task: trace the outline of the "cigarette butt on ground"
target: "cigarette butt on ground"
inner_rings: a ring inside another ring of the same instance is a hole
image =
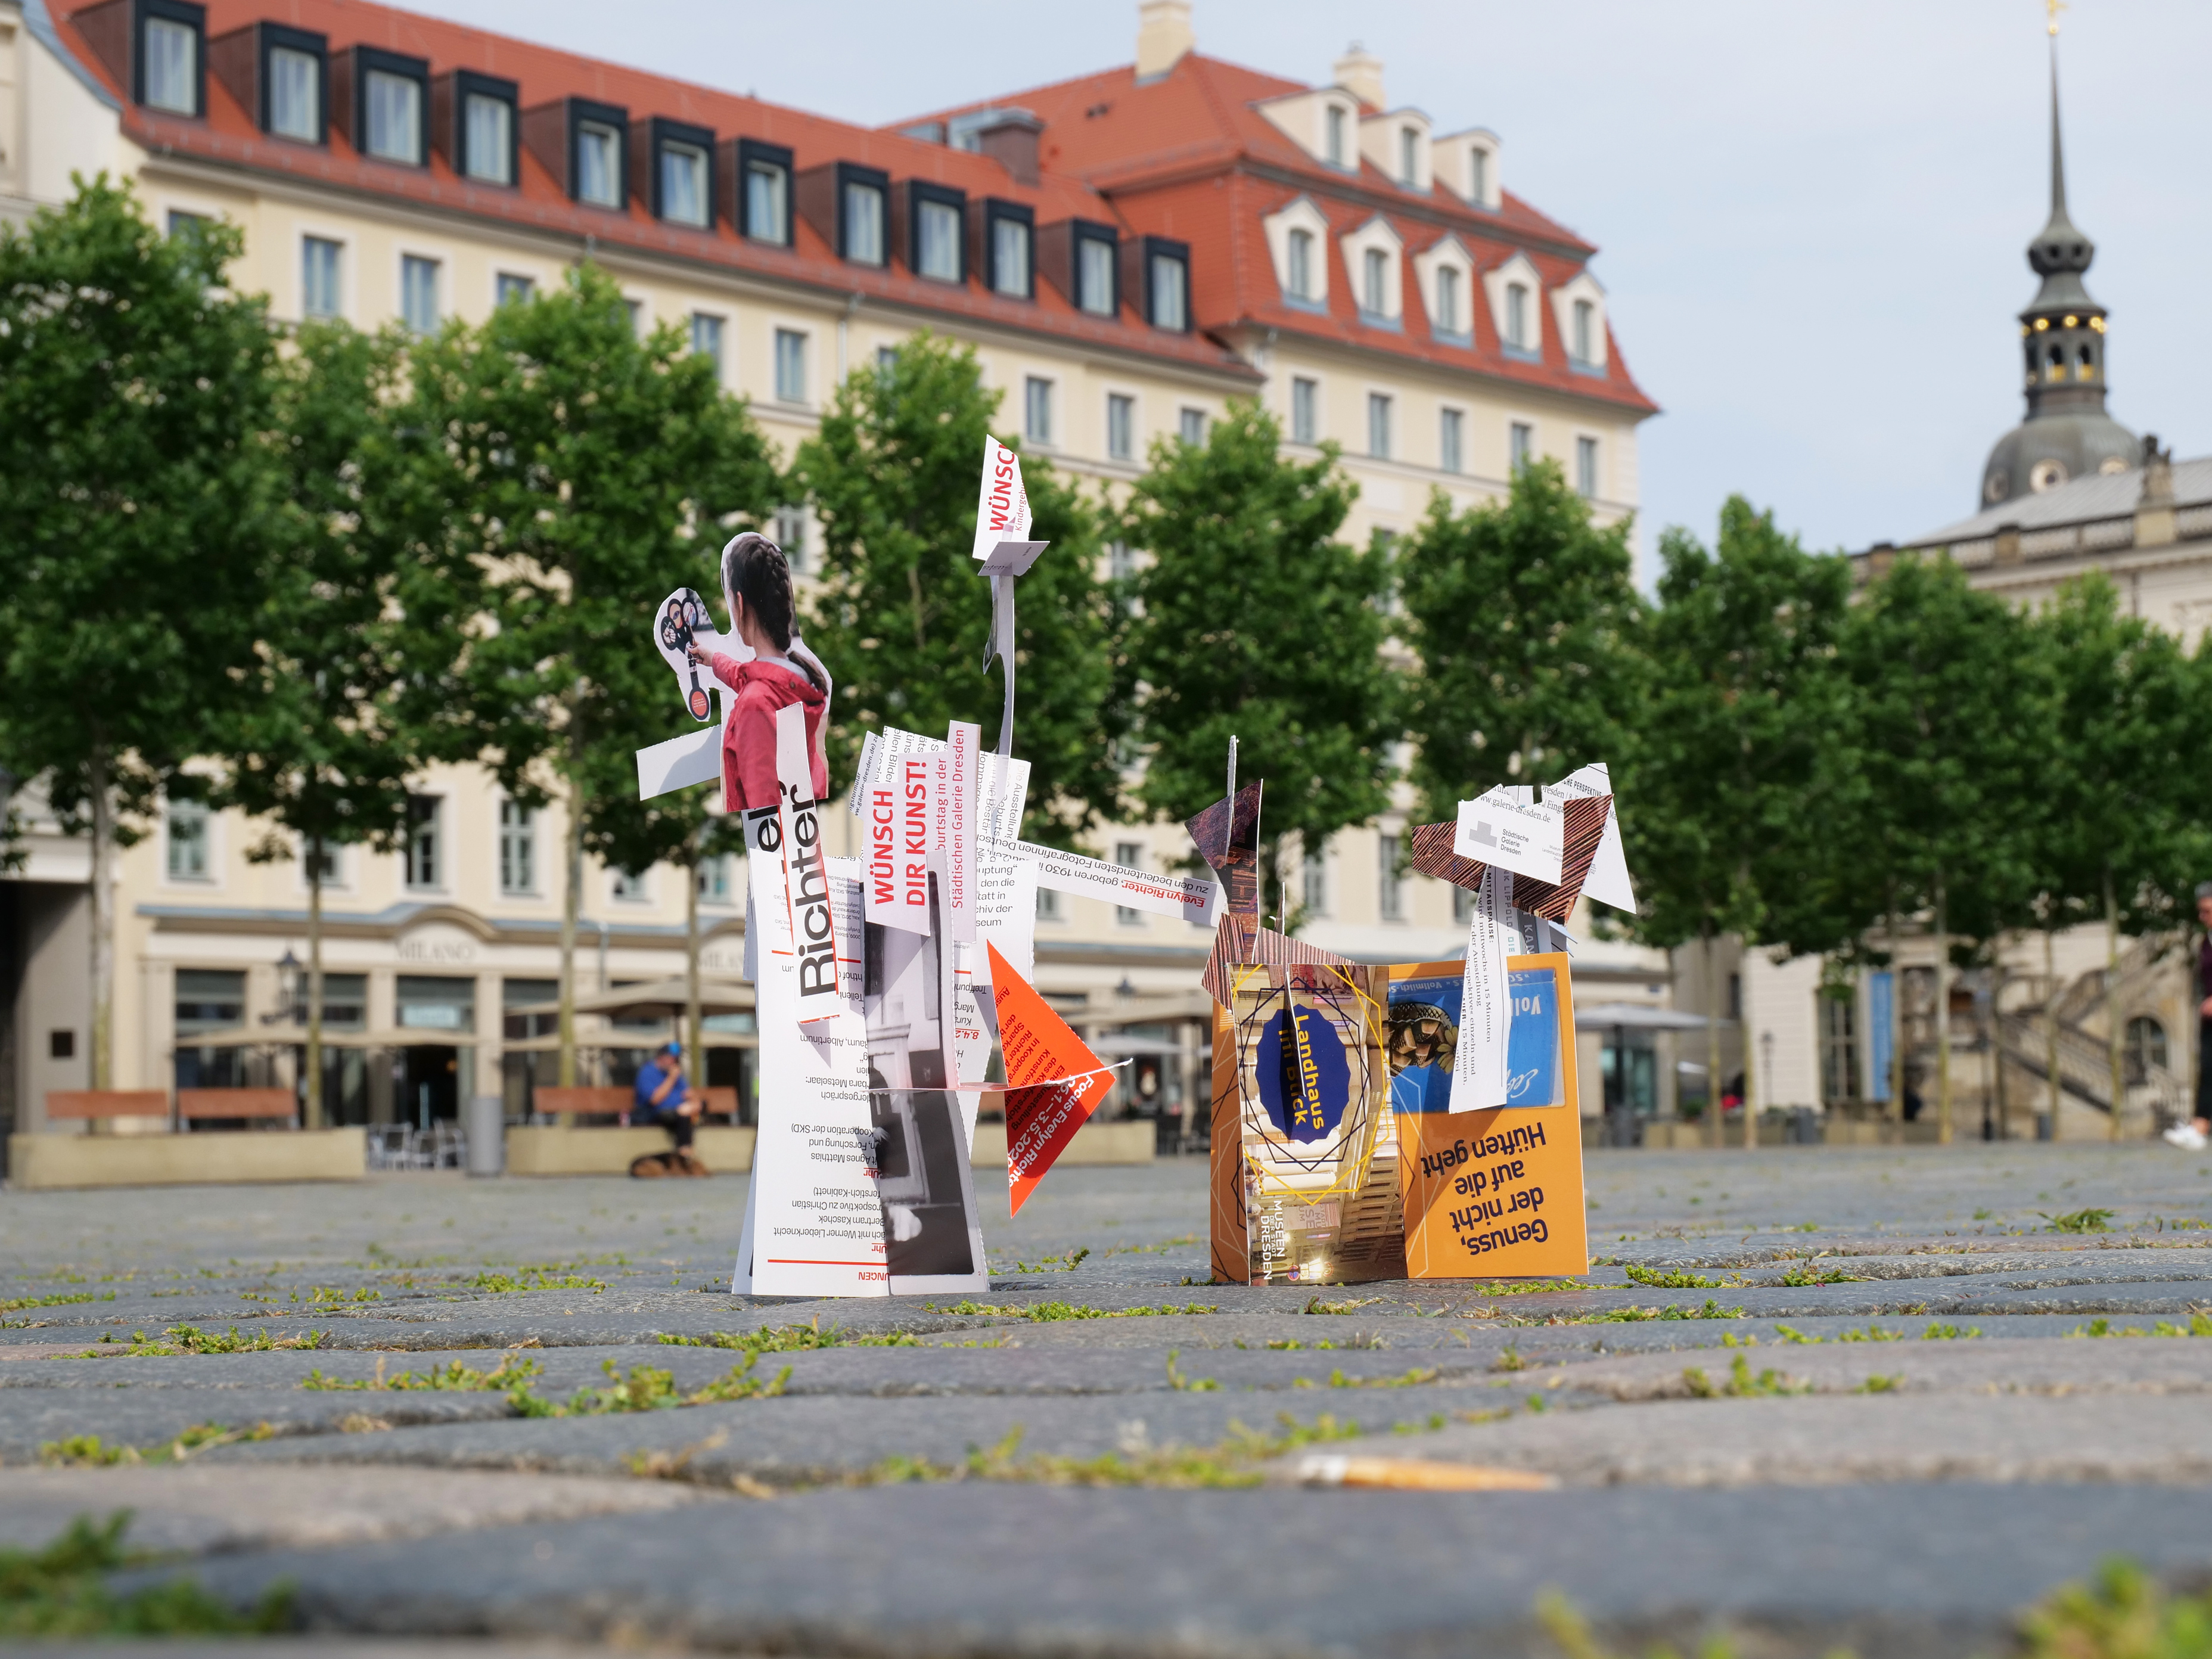
[[[1559,1484],[1555,1476],[1535,1471],[1429,1460],[1321,1454],[1304,1459],[1296,1474],[1302,1485],[1425,1491],[1540,1491],[1555,1489]]]

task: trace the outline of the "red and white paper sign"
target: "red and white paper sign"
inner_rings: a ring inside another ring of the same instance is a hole
[[[987,434],[972,556],[978,561],[987,560],[1002,541],[1024,542],[1030,538],[1032,516],[1016,453]]]
[[[927,875],[937,838],[938,756],[910,752],[894,757],[866,787],[861,807],[867,834],[866,915],[868,921],[927,936],[931,931]]]
[[[1007,1083],[1006,1103],[1010,1182],[1010,1212],[1014,1214],[1111,1089],[1112,1074],[1034,988],[1017,974],[994,946],[987,946]]]
[[[947,889],[945,908],[950,936],[956,944],[972,946],[976,938],[977,818],[980,777],[980,726],[971,722],[950,722],[945,754]]]

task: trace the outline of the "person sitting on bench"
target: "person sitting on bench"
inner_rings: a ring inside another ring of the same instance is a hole
[[[684,1074],[681,1043],[671,1042],[663,1045],[638,1073],[634,1085],[634,1105],[630,1115],[633,1125],[660,1127],[667,1131],[674,1146],[666,1158],[686,1173],[704,1173],[691,1149],[697,1121],[703,1106],[703,1097],[691,1088]]]

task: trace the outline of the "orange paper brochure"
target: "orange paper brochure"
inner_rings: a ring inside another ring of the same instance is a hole
[[[987,942],[1007,1082],[1006,1104],[1010,1181],[1010,1214],[1015,1212],[1112,1087],[1113,1076],[1037,992]]]
[[[1472,1113],[1409,1115],[1399,1119],[1408,1273],[1411,1278],[1546,1277],[1587,1274],[1589,1266],[1578,1113],[1498,1108]]]

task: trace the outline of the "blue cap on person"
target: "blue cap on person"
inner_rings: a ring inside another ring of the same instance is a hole
[[[672,1041],[663,1044],[658,1052],[667,1054],[678,1059],[682,1058],[683,1050],[680,1042]]]

